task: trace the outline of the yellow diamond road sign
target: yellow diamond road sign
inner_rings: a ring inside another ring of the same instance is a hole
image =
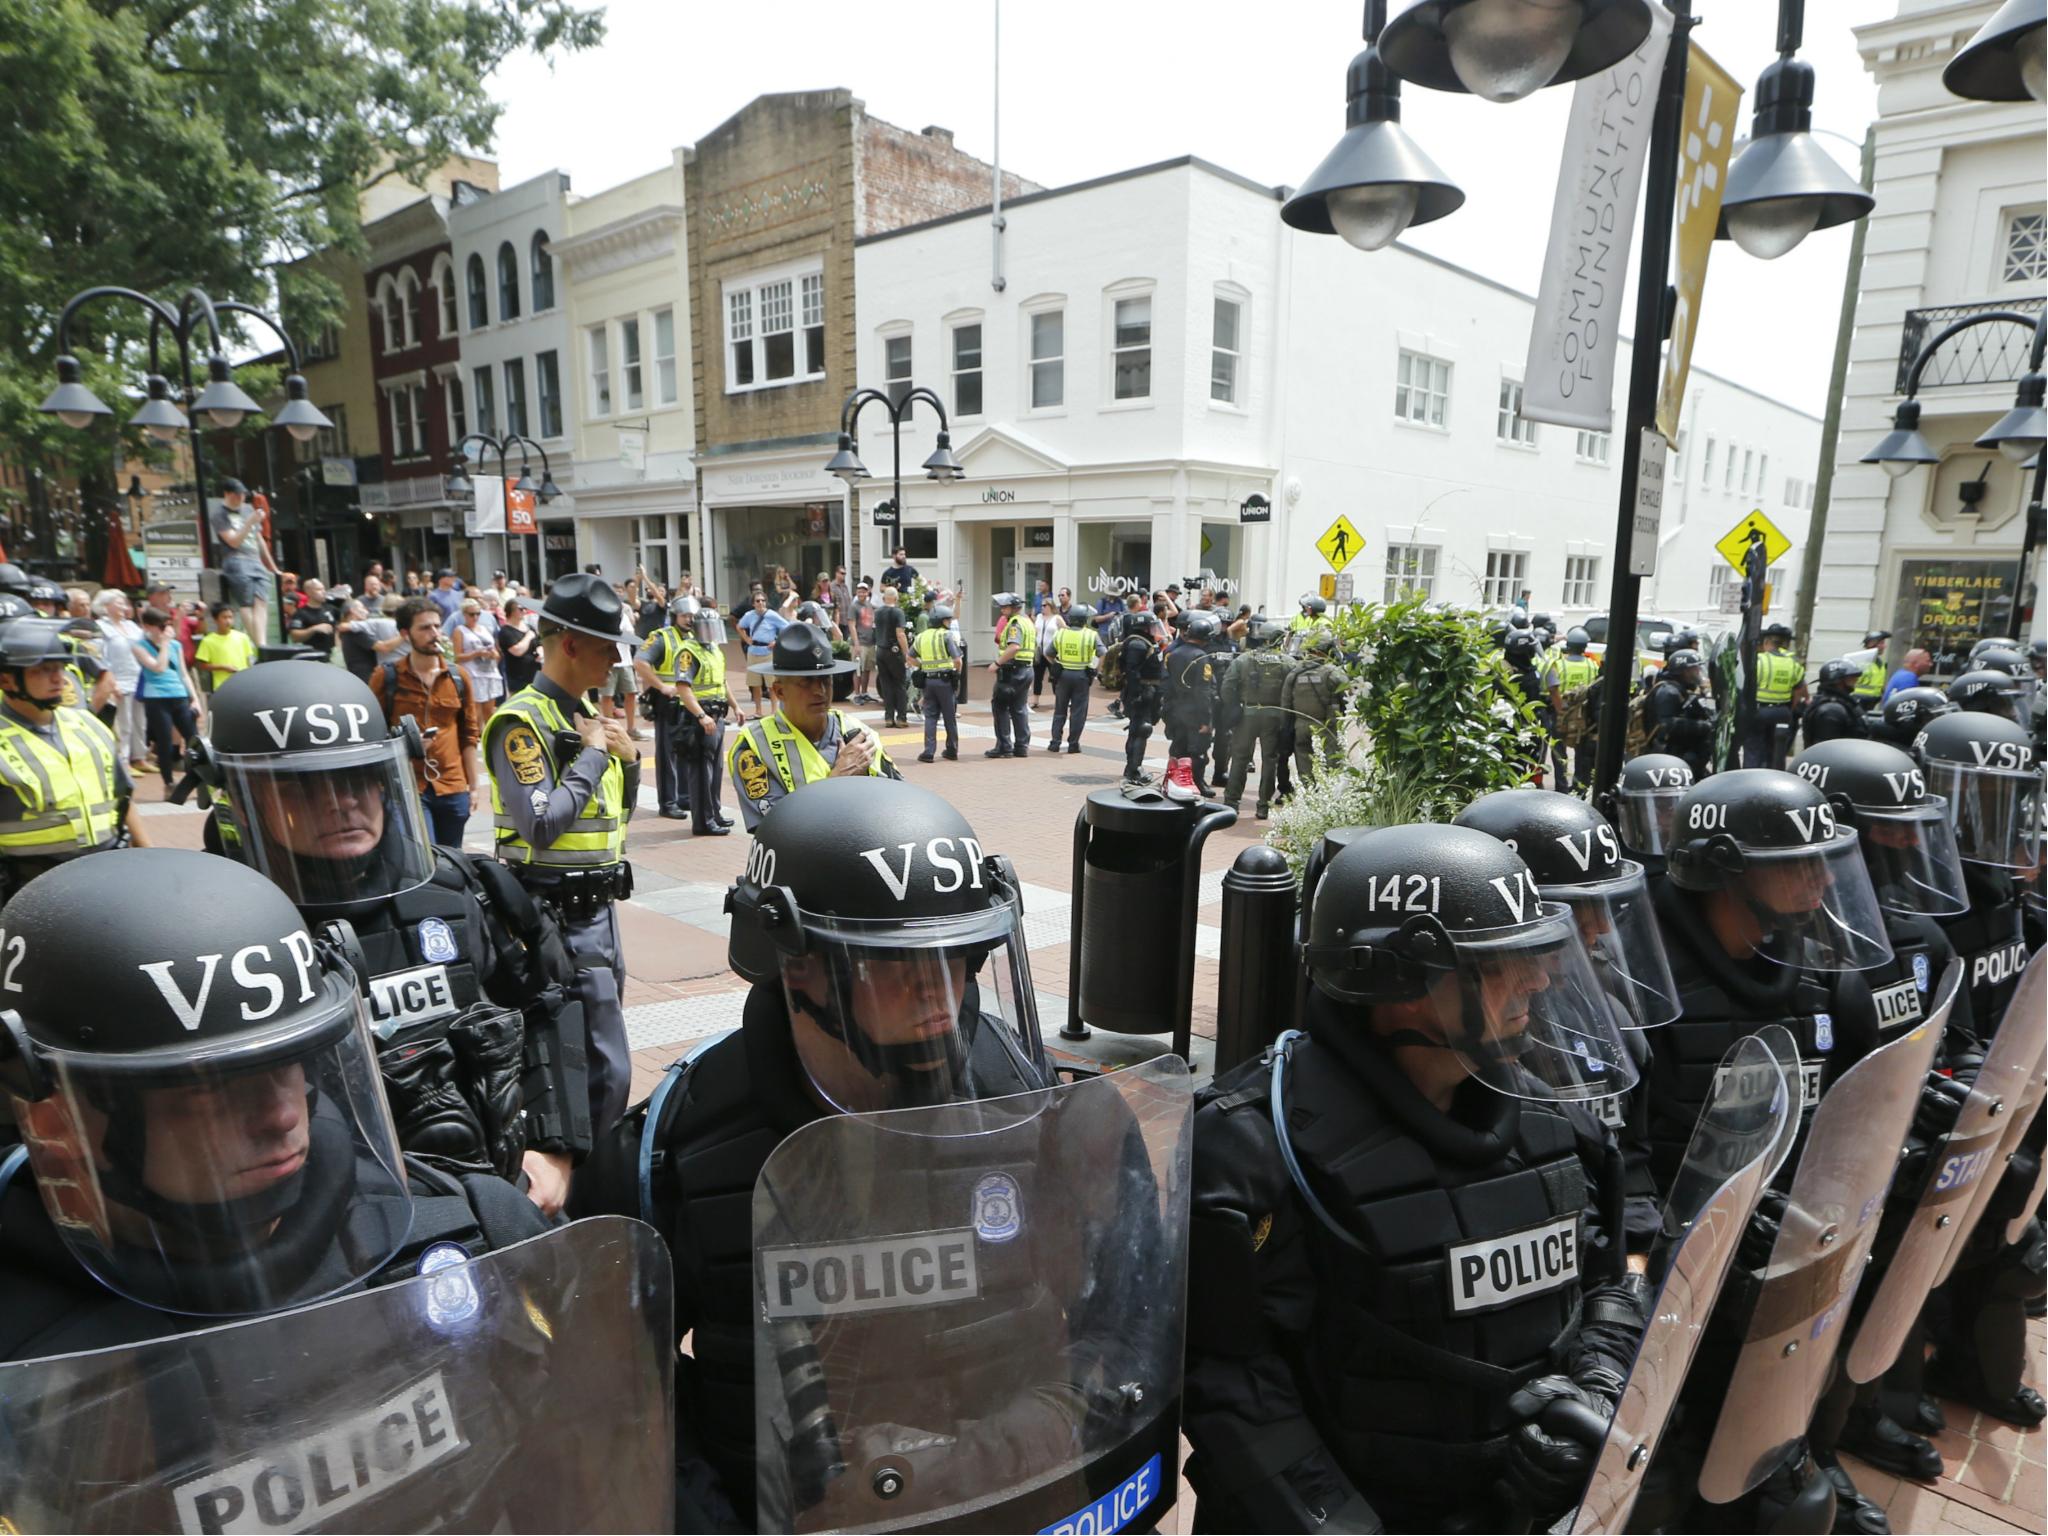
[[[1340,515],[1317,541],[1316,547],[1335,572],[1342,572],[1362,550],[1364,541],[1356,528],[1347,517]]]
[[[1716,549],[1735,570],[1746,574],[1745,557],[1754,532],[1763,535],[1767,566],[1774,565],[1791,549],[1791,541],[1760,511],[1752,511],[1715,545]]]

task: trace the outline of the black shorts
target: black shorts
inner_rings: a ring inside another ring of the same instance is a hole
[[[259,566],[233,565],[221,569],[223,600],[237,607],[245,607],[258,600],[268,601],[271,595],[271,584],[268,573]]]

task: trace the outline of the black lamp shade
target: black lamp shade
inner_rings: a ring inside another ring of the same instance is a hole
[[[942,430],[938,435],[935,449],[922,465],[930,479],[938,481],[958,480],[964,478],[965,471],[951,451],[949,434]]]
[[[129,420],[129,425],[144,428],[160,441],[172,441],[189,426],[185,413],[170,399],[168,382],[162,375],[152,374],[147,379],[147,399]]]
[[[275,424],[286,429],[296,441],[311,441],[320,430],[332,427],[334,423],[309,401],[307,381],[297,373],[286,379],[287,403],[273,418]]]
[[[2031,372],[2022,379],[2015,405],[1976,442],[1978,447],[1998,449],[2009,461],[2020,462],[2028,460],[2048,442],[2048,410],[2044,410],[2044,395],[2048,395],[2048,380],[2039,372]]]
[[[840,478],[850,485],[858,480],[870,478],[870,474],[854,450],[852,438],[843,432],[840,436],[838,450],[825,467],[827,472]]]
[[[1731,240],[1730,212],[1740,221],[1746,208],[1762,212],[1762,204],[1797,202],[1814,207],[1815,217],[1808,229],[1820,229],[1851,222],[1870,213],[1876,200],[1827,153],[1810,132],[1773,133],[1750,140],[1731,164],[1715,238]]]
[[[1908,398],[1896,408],[1893,428],[1862,458],[1861,462],[1881,464],[1895,477],[1908,472],[1917,464],[1938,464],[1940,456],[1918,429],[1920,407],[1918,401]]]
[[[553,479],[550,472],[545,471],[537,497],[538,501],[543,504],[549,504],[558,500],[563,494]]]
[[[1387,65],[1402,78],[1429,89],[1486,95],[1490,99],[1508,102],[1545,85],[1570,83],[1607,68],[1633,52],[1650,32],[1651,14],[1647,0],[1582,0],[1578,24],[1555,69],[1498,89],[1477,92],[1461,74],[1452,53],[1492,37],[1499,57],[1529,56],[1519,38],[1530,28],[1539,27],[1563,9],[1555,0],[1415,0],[1382,31],[1377,46]]]
[[[474,487],[459,459],[444,481],[444,491],[447,498],[452,501],[465,499],[472,495]]]
[[[215,424],[225,429],[239,423],[244,416],[261,413],[261,406],[233,381],[227,360],[216,353],[209,361],[209,382],[193,405],[193,410],[216,418]]]
[[[40,405],[41,412],[59,415],[67,425],[77,428],[89,425],[93,417],[112,415],[110,409],[81,382],[82,373],[79,362],[74,356],[64,355],[57,358],[58,385]]]
[[[2042,75],[2044,25],[2048,25],[2048,0],[2008,0],[1944,69],[1941,82],[1951,93],[1964,98],[1989,101],[2043,100]]]

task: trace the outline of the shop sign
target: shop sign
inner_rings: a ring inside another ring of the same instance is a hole
[[[320,462],[321,468],[321,484],[330,487],[356,487],[358,480],[355,463],[352,458],[340,457],[323,457]]]
[[[1266,523],[1271,521],[1272,507],[1270,500],[1256,491],[1240,504],[1240,520],[1241,524]]]
[[[544,536],[544,546],[547,550],[569,552],[575,549],[575,539],[573,533],[549,533]]]
[[[1098,594],[1126,597],[1141,590],[1141,584],[1136,578],[1112,576],[1105,569],[1098,567],[1098,571],[1088,579],[1088,591]]]
[[[1007,504],[1016,502],[1016,494],[1013,490],[991,487],[983,491],[980,498],[983,503],[992,504]]]
[[[836,497],[840,492],[840,483],[824,471],[820,461],[801,464],[769,465],[741,467],[705,467],[702,472],[705,498],[728,502],[744,502],[751,498]]]
[[[1982,634],[2006,633],[2011,629],[2012,581],[2016,563],[2010,557],[1998,560],[1903,560],[1892,627],[1896,635],[1908,636],[1908,648],[1925,648],[1933,657],[1935,675],[1954,675],[1965,668],[1968,646]]]

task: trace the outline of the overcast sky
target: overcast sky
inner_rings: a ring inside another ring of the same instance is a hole
[[[499,71],[493,93],[507,103],[495,151],[505,186],[558,167],[584,195],[661,166],[672,146],[692,143],[760,93],[847,86],[876,115],[905,127],[948,126],[961,149],[988,159],[994,142],[994,0],[893,0],[887,5],[817,0],[610,0],[608,41],[599,49],[549,64],[524,56]],[[1053,187],[1191,152],[1264,183],[1298,185],[1343,130],[1345,66],[1361,44],[1359,0],[1270,0],[1259,7],[1211,0],[1005,0],[1001,7],[1002,161],[1009,170]],[[1555,87],[1509,108],[1409,86],[1402,121],[1468,197],[1461,211],[1407,235],[1412,244],[1533,294],[1547,229],[1569,90]],[[1846,226],[1818,233],[1776,262],[1756,262],[1725,241],[1715,246],[1694,362],[1819,414],[1824,406],[1850,235]],[[1859,142],[1875,110],[1875,89],[1857,54],[1851,28],[1893,15],[1897,0],[1809,0],[1803,56],[1818,70],[1815,124]],[[1766,0],[1696,0],[1698,42],[1744,85],[1743,133],[1757,74],[1773,55],[1775,7]],[[1854,172],[1856,146],[1826,137],[1822,143]]]

